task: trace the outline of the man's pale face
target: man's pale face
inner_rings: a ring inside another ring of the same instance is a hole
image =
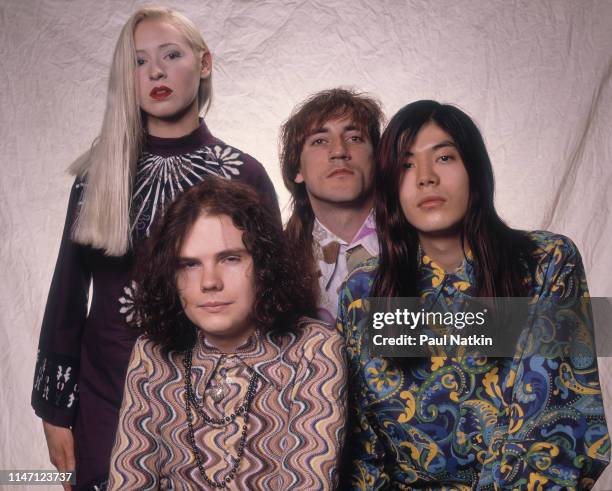
[[[215,216],[202,214],[193,225],[184,240],[178,256],[179,266],[176,278],[178,292],[186,315],[201,330],[212,344],[225,351],[229,350],[243,342],[254,329],[252,314],[255,296],[254,266],[252,256],[247,250],[242,240],[243,232],[235,227],[230,217],[225,215]]]
[[[360,130],[350,116],[328,120],[319,127],[312,128],[304,143],[300,157],[300,169],[294,180],[298,183],[304,183],[312,207],[316,211],[319,206],[359,206],[372,194],[374,159],[373,146],[367,134]]]
[[[405,153],[402,164],[404,168],[400,182],[399,192],[401,208],[408,222],[415,227],[421,238],[460,235],[459,227],[468,210],[469,196],[469,178],[463,162],[453,138],[436,124],[432,122],[422,126],[413,143]]]

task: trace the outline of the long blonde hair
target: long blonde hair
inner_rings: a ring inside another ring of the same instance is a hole
[[[107,255],[118,256],[125,254],[130,246],[130,207],[132,186],[137,160],[142,150],[145,133],[145,129],[137,98],[134,72],[136,64],[136,53],[134,43],[134,32],[138,24],[145,19],[159,19],[169,22],[183,34],[199,60],[202,54],[209,51],[199,31],[189,19],[174,10],[162,7],[141,8],[131,16],[122,29],[116,45],[110,71],[106,108],[101,131],[91,148],[71,165],[70,172],[84,178],[86,183],[81,205],[72,235],[76,242],[104,250]],[[198,96],[198,111],[209,108],[212,96],[212,74],[200,81]]]

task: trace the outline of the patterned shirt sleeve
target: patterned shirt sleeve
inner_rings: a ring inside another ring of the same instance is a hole
[[[390,483],[389,477],[384,468],[385,451],[366,414],[367,402],[357,359],[351,359],[359,356],[359,330],[357,326],[364,313],[362,306],[362,297],[366,297],[370,286],[371,276],[357,269],[350,276],[340,294],[339,301],[337,324],[338,330],[344,335],[349,359],[349,431],[347,437],[346,450],[342,467],[341,489],[370,490],[385,489]],[[370,261],[363,266],[365,271],[373,268],[374,262]]]
[[[78,376],[82,334],[87,314],[88,297],[91,274],[84,258],[84,248],[71,240],[71,233],[77,214],[78,205],[83,187],[82,183],[77,179],[72,187],[65,224],[58,257],[47,302],[40,335],[31,401],[36,414],[44,420],[58,426],[69,427],[73,425],[76,412],[78,393],[77,382]]]
[[[346,418],[346,383],[347,373],[343,338],[328,327],[320,324],[312,324],[304,327],[305,338],[302,374],[293,387],[290,401],[288,435],[290,439],[288,446],[293,449],[285,453],[283,467],[286,471],[283,481],[285,489],[300,490],[324,490],[335,489],[337,482],[337,469],[343,443]]]
[[[154,429],[151,402],[155,398],[151,396],[150,383],[150,373],[154,363],[146,349],[147,343],[141,336],[135,344],[129,364],[124,391],[124,395],[119,418],[119,424],[111,457],[108,491],[127,489],[159,489],[159,477],[157,473],[157,464],[159,448],[157,435]]]
[[[498,462],[492,466],[493,480],[500,489],[530,488],[561,489],[590,489],[609,461],[610,444],[606,425],[594,346],[592,321],[585,275],[580,255],[576,247],[565,237],[555,236],[539,266],[535,281],[539,294],[531,329],[521,348],[521,355],[515,358],[505,385],[509,396],[507,436],[495,453]]]

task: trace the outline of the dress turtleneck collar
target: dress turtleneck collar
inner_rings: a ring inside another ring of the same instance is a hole
[[[201,147],[205,145],[211,145],[216,143],[217,139],[213,137],[203,119],[200,119],[200,124],[194,131],[184,136],[176,138],[163,138],[147,134],[145,137],[144,151],[149,153],[165,157],[184,154],[193,152]]]

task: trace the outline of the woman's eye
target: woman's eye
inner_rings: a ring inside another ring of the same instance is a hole
[[[139,58],[136,60],[136,64],[139,66],[140,66],[144,65],[145,61],[144,59]]]
[[[438,158],[438,159],[443,162],[447,162],[453,159],[453,156],[449,155],[443,155]]]
[[[407,169],[406,170],[414,167],[414,164],[410,162],[404,162],[402,165],[403,169]]]
[[[322,138],[317,138],[310,143],[313,145],[320,145],[325,143],[325,140]]]
[[[180,58],[182,54],[176,51],[172,51],[174,52],[170,52],[167,56],[168,58],[174,60],[172,59]]]

